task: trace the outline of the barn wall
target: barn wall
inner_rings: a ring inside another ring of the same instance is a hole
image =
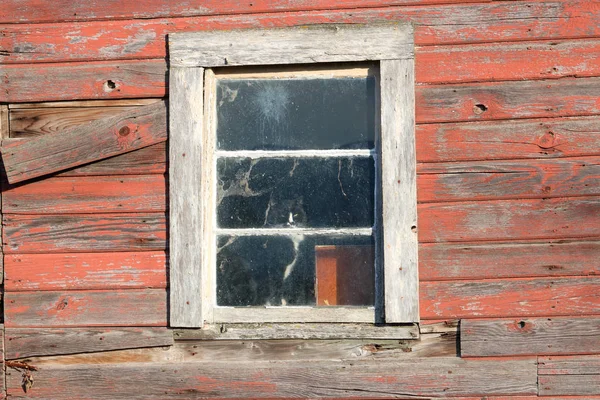
[[[0,16],[0,103],[4,103],[3,138],[27,140],[68,129],[167,97],[166,35],[172,32],[342,22],[407,21],[415,24],[416,58],[416,101],[422,341],[389,344],[381,352],[354,342],[342,352],[327,342],[316,342],[314,351],[296,352],[301,343],[255,343],[258,353],[240,344],[234,349],[218,344],[179,341],[169,349],[103,351],[173,344],[167,328],[166,207],[168,203],[165,143],[15,185],[3,184],[2,200],[6,345],[7,359],[41,356],[27,361],[41,369],[33,373],[37,381],[26,395],[36,398],[81,398],[105,390],[106,398],[129,395],[185,398],[185,393],[220,396],[225,380],[210,380],[215,371],[198,362],[314,358],[347,359],[357,349],[372,369],[393,359],[404,372],[428,364],[430,381],[414,386],[402,381],[384,382],[370,394],[385,397],[404,393],[437,396],[524,395],[513,399],[571,395],[600,396],[597,373],[581,373],[599,363],[600,343],[600,311],[600,2],[595,0],[515,1],[401,0],[315,0],[194,1],[168,6],[160,0],[108,2],[7,0]],[[197,392],[176,392],[176,374],[143,390],[121,378],[128,375],[144,382],[174,360],[184,362],[180,386]],[[247,381],[226,394],[285,397],[288,380],[265,380],[264,385]],[[477,376],[485,385],[449,380],[455,391],[443,391],[438,377],[449,368],[468,377],[495,365],[492,376]],[[22,395],[23,369],[8,368],[7,394]],[[75,390],[69,380],[78,370],[100,383]],[[366,392],[306,391],[305,396],[366,396]],[[244,372],[227,365],[232,381],[244,381]],[[298,376],[308,373],[301,366],[283,373]],[[457,340],[458,319],[463,329]],[[91,352],[76,356],[54,355]],[[268,366],[261,374],[271,377]]]

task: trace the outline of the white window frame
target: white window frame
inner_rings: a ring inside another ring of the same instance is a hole
[[[412,26],[407,24],[348,25],[327,25],[271,29],[178,33],[169,35],[169,159],[170,327],[201,328],[208,322],[358,322],[419,323],[416,175],[414,104],[414,43]],[[293,64],[336,63],[344,62],[355,63],[364,61],[377,62],[379,66],[379,128],[377,189],[381,210],[378,215],[377,258],[383,272],[383,299],[375,304],[385,315],[367,308],[313,307],[232,308],[225,321],[214,317],[214,249],[206,245],[214,212],[206,194],[211,188],[210,169],[205,160],[212,160],[214,149],[214,92],[214,75],[212,68],[234,66],[281,66]]]

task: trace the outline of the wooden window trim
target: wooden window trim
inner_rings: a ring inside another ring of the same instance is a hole
[[[206,232],[212,216],[200,193],[208,185],[207,176],[202,167],[207,151],[212,150],[207,133],[212,122],[212,111],[204,96],[213,79],[205,79],[205,74],[212,74],[211,67],[301,64],[379,61],[381,138],[380,143],[381,220],[382,236],[381,250],[383,261],[385,323],[414,323],[419,321],[418,300],[418,278],[416,220],[416,167],[414,127],[414,46],[412,25],[404,24],[365,25],[336,25],[271,29],[177,33],[169,36],[170,70],[169,130],[170,252],[170,327],[202,327],[211,314],[203,302],[203,288],[213,282],[210,264],[211,252],[203,247],[202,232]],[[316,314],[330,311],[326,309],[306,309]],[[312,322],[323,322],[319,316]],[[366,322],[363,315],[357,322]]]

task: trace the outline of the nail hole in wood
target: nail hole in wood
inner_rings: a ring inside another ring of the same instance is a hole
[[[483,113],[488,110],[488,107],[486,105],[482,104],[476,104],[473,108],[473,112],[478,115],[482,114]]]

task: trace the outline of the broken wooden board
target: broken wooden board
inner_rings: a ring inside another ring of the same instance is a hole
[[[506,278],[556,276],[575,276],[600,275],[600,241],[575,241],[557,240],[551,241],[481,243],[427,243],[419,245],[419,274],[421,281],[493,279]]]
[[[539,357],[538,362],[539,386],[539,396],[552,396],[581,395],[585,396],[596,395],[600,395],[600,355],[590,355],[588,356],[554,357]]]
[[[164,213],[133,213],[131,214],[103,214],[95,215],[91,214],[69,215],[25,215],[5,214],[3,220],[4,227],[3,231],[4,247],[5,253],[47,253],[133,251],[141,251],[162,250],[166,249],[166,219]]]
[[[5,256],[6,269],[5,276],[5,288],[6,292],[21,291],[59,290],[157,288],[166,288],[167,258],[164,251],[145,251],[140,252],[80,253],[34,254],[9,254]]]
[[[487,318],[512,318],[597,315],[600,305],[600,277],[575,277],[563,278],[556,277],[550,278],[498,279],[489,279],[477,281],[455,281],[421,282],[419,289],[421,300],[420,314],[422,320],[427,319],[437,320],[444,319]]]
[[[279,13],[155,19],[90,21],[58,24],[15,24],[3,26],[3,34],[0,38],[0,48],[7,49],[3,59],[4,63],[30,63],[95,60],[150,58],[162,58],[166,56],[165,36],[173,32],[226,29],[237,29],[348,22],[359,24],[387,21],[410,22],[416,26],[415,41],[418,46],[442,44],[596,37],[600,34],[600,15],[596,11],[596,3],[576,0],[565,0],[559,3],[548,1],[488,2],[490,3],[370,8],[362,9]]]
[[[132,326],[136,327],[147,326],[166,326],[167,308],[167,295],[165,289],[130,289],[126,290],[63,291],[9,292],[5,293],[5,324],[6,328],[29,327],[65,327]]]
[[[587,318],[578,318],[574,317],[564,318],[553,318],[520,319],[504,320],[479,320],[465,319],[461,321],[460,330],[460,342],[461,356],[467,357],[542,355],[560,355],[600,353],[600,318],[591,317]]]
[[[205,362],[137,363],[106,364],[44,365],[34,374],[35,386],[27,394],[27,398],[51,398],[55,400],[77,398],[113,399],[117,398],[140,399],[183,399],[192,397],[233,397],[237,398],[294,397],[391,397],[466,396],[484,393],[488,395],[532,395],[537,393],[537,368],[535,359],[507,360],[503,362],[440,357],[399,361],[385,359],[349,361],[271,362],[220,362],[213,360]],[[8,385],[8,395],[21,395],[21,375],[9,370]]]
[[[14,359],[31,357],[108,351],[125,349],[170,346],[174,344],[172,332],[166,328],[99,328],[87,327],[85,328],[67,328],[59,329],[37,328],[8,328],[5,333],[6,339],[5,359]]]
[[[112,117],[102,119],[62,132],[43,136],[30,140],[14,141],[2,146],[1,151],[7,177],[10,183],[15,183],[74,167],[166,141],[166,108],[163,102],[153,104],[126,111]]]

